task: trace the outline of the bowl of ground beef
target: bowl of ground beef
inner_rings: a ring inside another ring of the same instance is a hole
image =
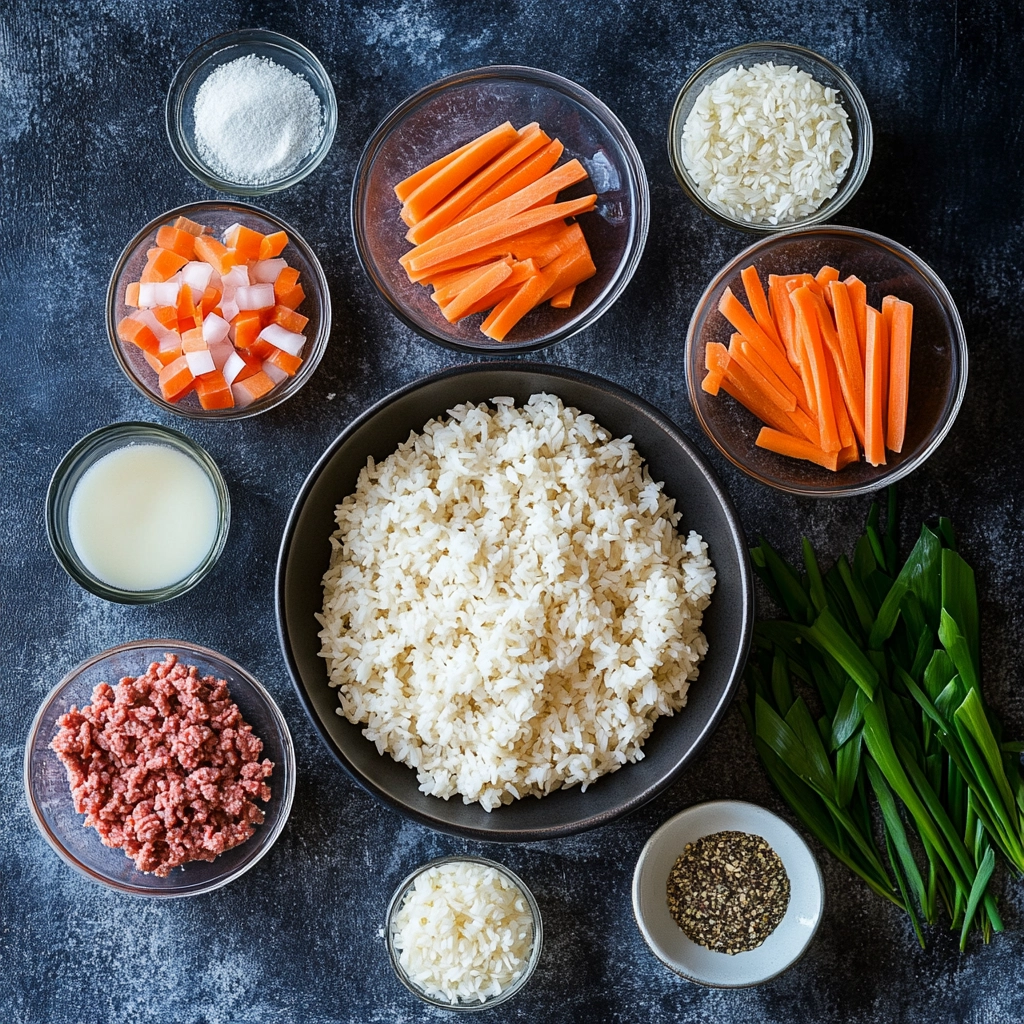
[[[35,718],[26,746],[25,775],[28,804],[44,837],[66,862],[93,880],[127,893],[160,897],[191,896],[219,888],[252,868],[271,848],[286,823],[294,795],[296,758],[287,724],[272,697],[258,681],[234,662],[208,649],[176,640],[143,640],[116,646],[81,663],[50,692]]]

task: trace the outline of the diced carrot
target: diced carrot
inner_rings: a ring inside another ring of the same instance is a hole
[[[197,326],[202,322],[200,317],[197,325],[196,321],[197,313],[190,285],[185,282],[179,290],[176,312],[178,322],[183,325],[190,324]]]
[[[190,329],[181,334],[181,348],[184,353],[203,351],[208,349],[204,336],[202,327]]]
[[[177,310],[176,306],[158,306],[152,308],[152,313],[161,324],[171,330],[177,330],[178,325]]]
[[[572,287],[566,288],[551,297],[550,304],[553,308],[565,309],[571,307],[574,297],[575,291],[577,286],[573,285]]]
[[[509,122],[505,123],[479,137],[461,154],[416,188],[405,200],[403,211],[416,223],[482,167],[517,141],[518,134]]]
[[[418,244],[427,240],[449,224],[474,201],[496,184],[502,177],[525,159],[549,143],[550,139],[535,123],[520,130],[518,140],[479,171],[419,221],[412,226],[405,236],[412,244]]]
[[[544,177],[555,165],[562,155],[564,148],[561,142],[555,139],[542,149],[525,160],[510,171],[489,190],[479,197],[456,218],[456,222],[464,221],[508,198]]]
[[[194,254],[194,235],[190,232],[168,225],[159,228],[156,237],[157,246],[174,252],[186,260],[191,260]]]
[[[125,305],[137,308],[139,303],[139,292],[140,282],[131,282],[126,286],[125,295]]]
[[[839,452],[827,453],[809,442],[766,426],[762,428],[755,442],[757,446],[781,455],[813,462],[822,467],[834,471],[838,469]]]
[[[237,255],[232,253],[218,240],[209,236],[203,235],[196,238],[195,243],[195,254],[198,259],[211,265],[218,274],[226,274],[238,261]]]
[[[720,343],[712,342],[707,344],[705,351],[705,366],[708,372],[702,381],[701,386],[704,391],[712,395],[717,395],[729,366],[730,358],[727,348]]]
[[[455,159],[471,147],[476,140],[473,140],[434,161],[430,164],[399,182],[394,188],[395,193],[398,199],[403,202],[417,188],[440,170],[447,166]]]
[[[477,303],[505,281],[512,273],[512,267],[507,262],[498,262],[480,275],[470,284],[461,291],[446,305],[441,307],[442,313],[449,322],[454,322],[462,318]]]
[[[283,305],[277,305],[271,309],[270,322],[279,324],[287,330],[297,333],[302,333],[309,322],[308,318]]]
[[[174,223],[174,228],[188,233],[196,237],[202,235],[207,230],[204,226],[185,217],[179,216]]]
[[[865,362],[866,346],[866,284],[855,276],[850,274],[843,282],[846,286],[850,300],[851,308],[857,331],[858,343],[860,349],[862,366]]]
[[[741,335],[734,333],[729,349],[730,360],[742,367],[750,379],[769,400],[784,412],[793,412],[797,406],[796,398],[772,373],[771,378],[764,376],[743,350],[743,340]],[[748,352],[752,348],[748,342]]]
[[[224,378],[222,371],[218,369],[195,377],[195,387],[202,409],[209,410],[227,408],[232,408],[235,404],[231,390]]]
[[[156,336],[150,328],[130,315],[124,318],[118,323],[117,332],[120,339],[126,343],[134,344],[145,352],[155,353],[159,347],[159,342]]]
[[[836,423],[825,359],[825,353],[812,293],[806,286],[800,286],[789,294],[795,310],[797,329],[801,336],[813,386],[822,449],[829,452],[837,452],[841,446]]]
[[[158,247],[154,250],[141,274],[140,282],[145,283],[166,281],[173,277],[185,264],[188,260],[175,252]]]
[[[901,453],[905,438],[909,392],[909,378],[913,313],[912,303],[898,300],[892,314],[892,324],[889,342],[890,365],[887,416],[886,446],[893,452]]]
[[[300,356],[296,356],[271,346],[274,350],[271,354],[266,357],[266,360],[290,376],[294,376],[302,364],[303,360]]]
[[[147,351],[143,351],[143,356],[144,358],[151,368],[159,374],[165,364],[159,359],[157,355]]]
[[[279,274],[274,284],[274,291],[280,303],[280,295],[285,294],[295,287],[298,282],[299,276],[299,271],[293,267],[286,267]]]
[[[886,350],[885,323],[881,313],[868,305],[866,312],[865,416],[865,459],[873,466],[885,465],[885,445],[883,412],[884,406],[882,394],[882,361]]]
[[[243,261],[255,260],[260,259],[261,247],[265,237],[263,234],[240,224],[235,224],[230,227],[225,234],[225,243],[228,248],[236,251]]]
[[[260,246],[258,257],[259,261],[278,257],[287,245],[289,241],[287,234],[283,231],[279,231],[264,236]]]
[[[222,291],[209,285],[205,290],[201,301],[204,309],[209,312],[215,309],[220,303],[222,295]]]
[[[250,349],[262,329],[261,319],[258,311],[246,311],[240,313],[231,321],[234,343],[237,348]]]
[[[159,376],[159,385],[164,399],[170,402],[177,401],[191,390],[195,379],[184,356],[180,356],[171,363],[164,367]]]
[[[768,338],[778,346],[780,350],[784,347],[772,318],[767,299],[756,269],[752,264],[741,271],[741,279],[743,283],[749,306],[757,324]]]
[[[236,378],[234,385],[249,398],[247,404],[255,401],[269,393],[275,386],[275,382],[262,370],[254,374],[241,379]]]

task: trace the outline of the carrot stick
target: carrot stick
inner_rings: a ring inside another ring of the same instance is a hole
[[[789,363],[794,370],[799,370],[799,362],[796,349],[794,313],[785,288],[783,278],[776,275],[769,275],[769,305],[787,356]]]
[[[741,276],[750,309],[758,325],[769,338],[782,350],[783,345],[772,317],[764,290],[755,267],[751,265],[741,271]]]
[[[860,451],[857,445],[853,444],[851,446],[841,449],[838,455],[837,469],[841,469],[852,463],[860,461]]]
[[[503,341],[514,326],[531,310],[543,300],[545,281],[543,275],[539,274],[526,282],[515,292],[496,306],[494,310],[481,327],[484,334],[496,341]]]
[[[812,418],[817,423],[818,411],[817,399],[807,354],[804,336],[796,320],[796,313],[794,308],[793,313],[794,353],[799,376],[802,382],[805,399],[804,406],[809,412]]]
[[[827,453],[807,441],[768,427],[763,427],[756,440],[756,445],[781,455],[813,462],[826,469],[836,471],[838,467],[839,452]]]
[[[461,154],[416,188],[405,201],[403,209],[403,219],[408,215],[414,223],[420,220],[451,193],[483,166],[516,142],[519,135],[508,121],[477,139]]]
[[[854,432],[860,444],[864,444],[864,370],[848,288],[844,282],[832,281],[829,286],[838,337],[842,354],[844,371],[839,378],[844,400],[850,417]]]
[[[514,265],[510,274],[507,278],[469,307],[463,315],[469,316],[492,308],[517,289],[524,283],[538,273],[540,269],[534,260],[528,260]]]
[[[881,313],[868,305],[866,309],[866,357],[865,390],[865,458],[873,466],[885,465],[882,384],[882,359],[886,349],[885,324]]]
[[[563,253],[550,264],[542,269],[541,274],[545,282],[545,289],[541,301],[549,299],[568,287],[577,285],[590,278],[597,272],[589,250],[584,244],[583,250],[575,248]]]
[[[730,358],[728,351],[722,343],[712,342],[705,347],[705,367],[708,372],[701,382],[701,386],[704,391],[712,395],[718,395],[724,377],[728,369]]]
[[[840,383],[840,376],[834,359],[828,351],[825,356],[832,399],[841,449],[847,448],[856,443],[854,432]]]
[[[839,279],[839,271],[835,268],[828,265],[823,265],[815,276],[815,280],[824,292],[827,292],[829,283]]]
[[[511,257],[505,257],[504,259],[491,262],[456,275],[446,284],[436,287],[431,297],[439,306],[445,306],[462,291],[469,286],[483,274],[489,271],[499,264],[507,265],[511,269],[513,261]]]
[[[793,412],[797,406],[796,397],[760,357],[755,348],[750,342],[744,342],[742,335],[733,334],[729,348],[730,358],[737,361],[747,373],[755,384],[781,409],[786,412]]]
[[[718,309],[739,333],[749,340],[760,343],[765,348],[769,348],[775,344],[736,297],[730,287],[726,287],[718,305]]]
[[[829,452],[837,451],[842,447],[839,439],[825,359],[825,354],[812,293],[808,287],[802,285],[789,294],[796,313],[797,328],[802,337],[806,358],[812,381],[817,410],[822,449]]]
[[[890,362],[889,343],[892,332],[892,320],[894,309],[899,301],[893,294],[883,297],[881,311],[885,325],[885,346],[882,356],[883,360],[882,373],[883,384],[882,389],[883,414],[883,421],[885,420],[889,399],[889,366]]]
[[[892,451],[901,453],[905,437],[909,391],[909,377],[913,312],[913,304],[903,301],[898,301],[892,315],[892,328],[890,336],[890,363],[886,445]]]
[[[562,155],[564,148],[561,142],[555,139],[545,147],[522,162],[510,171],[491,188],[473,202],[456,219],[456,223],[463,221],[515,194],[546,175],[555,165]]]
[[[405,236],[414,245],[425,241],[447,226],[467,207],[522,161],[551,141],[535,122],[520,129],[518,141],[494,159],[432,210],[421,220],[412,226]]]
[[[571,307],[574,298],[574,294],[577,286],[575,285],[564,289],[551,297],[549,303],[552,308],[565,309]]]
[[[449,322],[454,322],[465,316],[471,307],[495,289],[512,274],[512,266],[503,261],[492,266],[461,291],[446,305],[441,307],[442,313]]]
[[[752,381],[747,373],[731,358],[720,387],[763,422],[783,432],[797,436],[810,434],[807,440],[817,439],[817,430],[806,416],[799,408],[790,414],[784,412],[767,399]]]
[[[558,242],[565,230],[563,222],[555,221],[462,255],[422,271],[407,270],[410,281],[437,286],[446,283],[450,276],[487,262],[511,256],[518,260],[536,259],[539,265],[544,266],[553,261],[560,254]]]
[[[854,321],[856,326],[862,364],[865,360],[866,346],[866,284],[855,276],[851,275],[844,280],[849,295]]]
[[[404,201],[418,187],[428,180],[439,171],[450,164],[473,145],[478,140],[474,139],[464,145],[440,158],[401,181],[394,188],[395,194],[400,201]]]

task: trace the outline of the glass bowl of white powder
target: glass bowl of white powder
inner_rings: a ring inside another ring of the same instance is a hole
[[[422,866],[404,879],[394,893],[387,912],[385,934],[389,956],[398,979],[414,994],[431,1006],[456,1011],[485,1010],[507,1000],[525,986],[539,962],[543,944],[541,913],[532,892],[516,874],[491,859],[469,856],[439,858]]]
[[[332,145],[337,123],[337,102],[328,73],[313,53],[289,37],[267,30],[247,29],[217,36],[204,42],[185,59],[171,82],[165,109],[168,139],[177,158],[196,178],[215,189],[236,195],[255,196],[285,189],[301,181],[321,163]]]
[[[866,103],[855,83],[844,71],[821,55],[803,47],[779,42],[754,42],[731,48],[706,62],[694,72],[678,94],[669,122],[668,153],[675,175],[686,194],[699,208],[731,227],[759,234],[829,222],[854,196],[867,174],[873,148],[873,131]]]

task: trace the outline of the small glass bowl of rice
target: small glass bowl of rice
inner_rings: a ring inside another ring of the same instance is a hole
[[[831,220],[855,195],[867,174],[873,147],[872,125],[865,101],[856,85],[837,65],[804,47],[778,42],[754,42],[727,50],[699,67],[682,88],[672,109],[668,137],[669,158],[679,183],[693,202],[720,222],[742,230],[764,234],[798,226],[810,226]]]
[[[422,1001],[440,1009],[471,1012],[488,1009],[511,998],[527,983],[539,961],[544,940],[540,910],[527,885],[509,869],[489,859],[470,856],[438,858],[416,869],[399,884],[388,906],[385,934],[390,961],[400,982]]]

